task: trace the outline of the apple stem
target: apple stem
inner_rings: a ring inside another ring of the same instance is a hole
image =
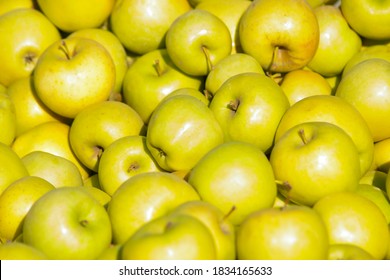
[[[289,193],[291,191],[292,187],[289,182],[285,181],[275,180],[279,187],[279,189],[283,189],[282,190],[287,192],[287,195],[285,195],[284,206],[283,205],[282,210],[285,209],[290,202],[290,198]]]
[[[81,226],[86,227],[88,225],[88,221],[86,220],[81,220],[80,223]]]
[[[160,60],[158,59],[155,60],[153,65],[155,69],[157,74],[159,77],[162,76],[163,72],[161,68]]]
[[[275,46],[273,52],[270,65],[268,67],[266,72],[267,76],[272,77],[273,73],[272,75],[272,68],[276,58],[276,54],[279,50],[279,46]]]
[[[209,50],[206,48],[208,47],[202,46],[202,49],[205,55],[208,69],[208,73],[209,72],[213,69],[213,67],[210,56]]]
[[[205,88],[204,93],[204,94],[207,100],[210,101],[213,99],[213,95],[207,90]]]
[[[305,135],[304,129],[299,129],[298,133],[302,141],[305,145],[309,142],[308,141]]]
[[[237,98],[236,100],[231,100],[228,105],[228,107],[227,105],[228,109],[233,110],[231,111],[237,112],[238,108],[240,104],[240,102]]]
[[[67,46],[65,41],[63,39],[61,42],[61,46],[60,44],[59,49],[63,51],[67,59],[69,60],[71,59],[69,50]]]
[[[228,219],[229,216],[236,210],[236,206],[234,204],[231,209],[230,209],[228,213],[225,214],[222,220],[224,220]]]

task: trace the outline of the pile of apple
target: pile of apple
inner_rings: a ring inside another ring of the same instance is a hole
[[[145,1],[127,0],[0,0],[0,259],[240,259],[390,259],[390,0],[149,0]]]

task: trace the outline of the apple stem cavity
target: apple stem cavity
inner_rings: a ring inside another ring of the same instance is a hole
[[[139,169],[140,167],[139,163],[135,162],[134,162],[132,163],[131,163],[127,171],[129,173],[133,172]]]
[[[86,220],[82,220],[81,219],[80,224],[82,227],[86,227],[88,225],[88,221]]]
[[[304,145],[305,143],[305,146],[308,142],[308,140],[305,134],[304,129],[299,129],[298,134],[301,139]]]
[[[65,41],[63,40],[62,40],[60,45],[59,48],[62,52],[63,51],[65,55],[68,60],[71,60],[71,56],[69,50]]]
[[[209,73],[214,67],[212,63],[209,51],[206,46],[203,46],[201,47],[205,55],[206,59],[207,66],[208,70]]]
[[[24,56],[24,60],[26,68],[31,69],[33,69],[35,66],[37,56],[33,53],[31,52],[27,52]]]

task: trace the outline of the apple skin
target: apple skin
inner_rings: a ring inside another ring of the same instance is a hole
[[[372,168],[376,170],[381,171],[385,173],[388,173],[390,169],[390,138],[376,142],[374,145],[374,157],[373,164]]]
[[[387,196],[389,199],[390,201],[390,176],[388,172],[386,180],[386,192]]]
[[[239,141],[251,143],[267,154],[270,151],[274,143],[274,136],[280,121],[285,112],[289,107],[289,102],[280,86],[269,77],[259,73],[242,73],[229,78],[216,92],[209,106],[223,130],[225,137],[225,141]]]
[[[268,72],[287,72],[304,67],[313,58],[319,43],[319,26],[315,15],[309,4],[304,0],[284,0],[280,1],[266,0],[255,0],[242,16],[239,27],[239,34],[243,52],[251,55],[258,60],[264,70]]]
[[[384,216],[380,209],[370,200],[354,192],[338,192],[326,196],[319,200],[312,208],[319,213],[326,226],[329,238],[329,244],[351,244],[361,248],[371,255],[375,259],[380,260],[385,258],[387,251],[389,239],[388,225]]]
[[[361,176],[360,169],[360,163],[357,149],[349,135],[339,127],[333,124],[325,122],[306,122],[297,125],[286,131],[275,143],[270,156],[270,162],[274,172],[276,180],[288,184],[288,189],[280,189],[281,193],[295,203],[310,206],[314,205],[321,198],[329,194],[341,191],[353,191],[357,189],[359,180]]]
[[[252,212],[273,206],[277,192],[274,174],[271,166],[266,156],[262,151],[252,144],[235,141],[230,141],[217,146],[202,157],[190,172],[188,181],[198,192],[202,200],[210,203],[218,207],[222,212],[227,213],[235,206],[235,210],[228,216],[228,220],[236,226],[240,224],[246,216]]]
[[[6,93],[0,93],[0,127],[2,128],[0,132],[0,143],[6,144],[6,145],[10,146],[14,140],[16,136],[17,130],[16,108],[10,96]]]
[[[19,242],[9,242],[0,245],[0,259],[3,260],[48,260],[47,256],[43,253],[37,249],[29,245]]]
[[[207,106],[209,106],[210,102],[209,97],[204,94],[198,90],[197,90],[193,88],[182,88],[175,90],[168,94],[162,101],[171,97],[173,97],[179,95],[187,95],[192,96],[196,98]]]
[[[355,245],[349,244],[334,244],[329,246],[328,259],[329,260],[373,260],[373,257],[367,252],[361,248]]]
[[[285,208],[270,208],[254,212],[246,218],[237,230],[237,255],[239,260],[322,260],[327,259],[328,249],[328,235],[325,225],[318,214],[313,209],[303,206],[289,206]]]
[[[377,205],[384,215],[388,224],[390,224],[390,201],[387,196],[385,191],[384,191],[379,188],[372,185],[366,184],[362,184],[360,183],[357,188],[356,193],[357,193],[367,198]]]
[[[15,0],[11,1],[7,0],[0,0],[0,15],[2,15],[8,12],[12,11],[16,9],[25,8],[34,8],[34,1],[32,0]]]
[[[38,96],[47,107],[54,112],[62,116],[69,118],[73,118],[87,106],[107,100],[114,90],[116,75],[114,62],[109,53],[101,44],[94,40],[76,37],[72,37],[57,41],[46,49],[39,58],[35,67],[33,78],[34,86]]]
[[[200,200],[199,196],[192,186],[176,175],[164,172],[146,172],[134,176],[125,181],[116,191],[113,195],[107,209],[108,214],[112,223],[113,239],[114,244],[122,244],[139,228],[144,224],[156,218],[163,216],[179,205],[185,202],[195,200]]]
[[[52,190],[45,194],[35,202],[26,216],[23,226],[23,242],[32,246],[43,252],[50,259],[95,259],[110,245],[112,234],[110,220],[104,207],[82,187],[65,187]]]

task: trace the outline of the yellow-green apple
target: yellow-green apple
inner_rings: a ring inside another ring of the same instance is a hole
[[[328,122],[336,125],[343,129],[352,139],[358,150],[360,158],[361,175],[365,174],[370,168],[372,163],[374,146],[371,133],[367,124],[357,109],[345,100],[339,97],[331,95],[318,95],[304,98],[291,106],[283,116],[281,120],[275,135],[275,141],[277,141],[287,130],[296,125],[305,122]]]
[[[195,200],[200,200],[199,196],[192,186],[185,181],[174,174],[163,172],[146,172],[134,176],[130,178],[121,185],[112,196],[107,209],[112,224],[113,238],[114,244],[123,244],[138,229],[144,224],[156,218],[163,216],[184,202]]]
[[[358,34],[349,26],[339,8],[331,5],[324,5],[316,8],[314,10],[319,26],[320,35],[319,44],[314,56],[307,66],[314,71],[326,77],[334,76],[340,74],[343,70],[346,64],[354,55],[360,51],[362,45],[362,41]],[[340,46],[336,48],[335,46]]]
[[[314,205],[319,199],[329,194],[342,191],[353,191],[357,189],[360,177],[361,177],[359,155],[356,147],[350,136],[341,128],[333,124],[326,122],[305,122],[292,127],[283,134],[275,143],[270,156],[270,162],[274,172],[276,180],[284,183],[288,187],[284,188],[280,188],[280,192],[286,197],[292,201],[299,204],[310,206]]]
[[[64,187],[52,190],[40,197],[33,205],[25,218],[23,226],[23,242],[36,248],[41,251],[51,259],[96,259],[110,244],[112,235],[110,220],[104,207],[82,187]]]
[[[323,5],[327,5],[327,4],[329,5],[336,4],[337,0],[306,0],[312,8],[313,8]]]
[[[111,199],[111,196],[102,190],[98,188],[91,186],[83,186],[84,189],[93,197],[103,206],[106,208]]]
[[[359,183],[360,184],[367,184],[372,185],[384,191],[386,190],[386,185],[387,175],[387,171],[385,174],[385,172],[373,169],[374,170],[370,170],[360,178]]]
[[[44,179],[49,182],[57,188],[66,186],[68,187],[83,186],[83,180],[79,170],[75,164],[71,161],[63,157],[52,154],[47,152],[41,151],[34,151],[26,155],[21,158],[23,163],[26,167],[29,175],[39,177]]]
[[[74,0],[37,0],[40,9],[60,30],[67,32],[72,32],[80,29],[100,27],[108,18],[115,4],[115,0],[99,0],[101,1],[87,0],[80,1]]]
[[[328,260],[373,260],[373,257],[367,252],[363,249],[355,245],[351,244],[346,244],[340,243],[342,244],[333,244],[329,246],[328,256]]]
[[[15,151],[9,146],[5,144],[0,142],[0,163],[1,161],[0,168],[0,194],[12,183],[17,180],[21,178],[29,175],[27,170],[21,159]]]
[[[210,0],[188,0],[188,1],[193,8],[194,6],[194,8],[199,4],[203,2],[206,2]]]
[[[34,0],[15,0],[11,1],[7,0],[0,0],[0,15],[2,15],[13,10],[23,8],[34,8]]]
[[[323,260],[327,258],[329,244],[327,230],[320,216],[311,208],[304,206],[291,206],[284,208],[269,208],[254,212],[247,216],[237,230],[237,259],[242,260]]]
[[[76,37],[72,37],[57,41],[46,49],[39,58],[34,70],[33,79],[35,89],[38,96],[47,107],[54,112],[64,117],[73,118],[87,106],[107,100],[114,90],[116,75],[114,62],[109,53],[101,44],[94,40]]]
[[[338,192],[326,196],[319,200],[312,208],[319,213],[326,226],[329,238],[330,245],[343,243],[355,245],[361,248],[371,255],[375,259],[383,259],[386,255],[389,241],[388,225],[384,215],[378,207],[373,202],[359,194],[352,192]]]
[[[388,173],[390,169],[390,138],[389,138],[381,140],[375,143],[374,144],[374,154],[373,165],[373,169],[381,171],[385,173]]]
[[[48,260],[47,256],[42,252],[32,246],[19,242],[7,242],[9,243],[0,244],[0,259],[3,260]]]
[[[390,173],[387,174],[386,183],[386,192],[387,196],[389,199],[390,201],[390,175],[389,175]]]
[[[378,207],[382,212],[385,217],[388,224],[390,224],[390,203],[389,199],[384,191],[377,187],[372,185],[366,184],[361,184],[361,182],[355,192],[367,198],[377,205]]]
[[[349,25],[360,35],[367,38],[372,39],[390,39],[390,1],[386,0],[342,0],[341,3],[341,10]]]
[[[206,78],[205,84],[205,88],[208,95],[209,93],[212,97],[215,93],[221,86],[224,82],[233,76],[239,74],[249,72],[264,74],[264,71],[261,66],[254,57],[244,53],[236,53],[228,56],[219,61],[208,74]]]
[[[358,110],[366,122],[371,132],[374,142],[380,141],[390,137],[390,127],[385,120],[390,119],[390,61],[385,60],[383,59],[373,58],[361,62],[350,69],[346,75],[341,80],[337,88],[335,95],[345,100]]]
[[[195,97],[187,95],[179,95],[168,98],[160,103],[152,115],[147,128],[147,146],[153,157],[161,168],[168,171],[189,170],[210,150],[220,144],[224,141],[223,131],[209,107]]]
[[[145,123],[149,123],[148,122],[152,113],[163,98],[173,91],[184,87],[188,88],[201,89],[202,79],[185,74],[175,66],[165,49],[157,49],[149,52],[141,56],[130,66],[125,75],[123,85],[123,94],[124,102],[137,111]]]
[[[47,122],[54,121],[58,121],[68,123],[69,120],[56,114],[47,108],[37,96],[36,92],[33,85],[32,76],[27,77],[18,79],[9,85],[7,92],[14,105],[15,109],[16,123],[16,136],[18,136],[24,132],[37,125]]]
[[[103,101],[89,106],[81,111],[75,118],[70,128],[69,139],[71,147],[78,159],[88,168],[96,172],[98,171],[99,160],[103,151],[115,140],[125,136],[139,135],[142,131],[144,125],[142,120],[135,110],[126,104],[118,101]]]
[[[166,48],[169,55],[176,66],[184,72],[190,75],[197,76],[206,76],[218,62],[230,54],[232,49],[232,40],[229,29],[223,21],[215,15],[207,11],[199,9],[193,9],[178,17],[172,24],[168,30],[166,36]]]
[[[128,179],[138,174],[148,172],[160,171],[160,169],[146,146],[146,136],[134,135],[132,136],[127,136],[119,138],[108,145],[102,154],[99,162],[98,171],[98,176],[101,188],[103,190],[110,195],[113,195],[116,190]]]
[[[218,122],[224,131],[225,141],[241,141],[253,144],[261,150],[266,153],[270,151],[274,143],[274,136],[280,121],[289,106],[288,100],[280,86],[271,78],[263,74],[257,73],[241,73],[229,78],[215,93],[209,107],[214,114]]]
[[[1,129],[0,134],[0,142],[10,146],[16,137],[17,129],[16,109],[15,105],[13,101],[7,93],[0,93],[0,125]]]
[[[235,228],[232,223],[228,219],[228,215],[232,212],[224,213],[217,207],[209,202],[199,200],[197,201],[190,201],[182,204],[175,208],[169,215],[189,215],[201,221],[211,232],[214,242],[216,253],[215,260],[232,260],[236,259],[235,232]]]
[[[38,125],[21,134],[16,138],[11,147],[20,158],[34,151],[41,151],[46,152],[63,157],[73,162],[78,167],[83,179],[89,178],[89,169],[82,164],[75,155],[69,143],[69,139],[70,125],[56,121],[50,121]]]
[[[38,59],[44,50],[52,44],[61,38],[60,34],[56,27],[38,10],[29,8],[16,9],[0,16],[0,41],[2,42],[0,48],[0,59],[1,63],[0,70],[0,83],[7,86],[17,79],[29,76],[35,67]]]
[[[97,173],[94,173],[88,177],[84,179],[84,181],[83,185],[87,187],[94,187],[100,189],[101,189],[101,187],[98,175]]]
[[[180,88],[175,90],[170,93],[165,97],[164,97],[162,101],[168,98],[178,95],[188,95],[192,96],[196,98],[206,105],[209,106],[210,102],[209,96],[205,96],[207,95],[194,88],[190,88],[186,87],[184,88]]]
[[[127,70],[127,56],[126,51],[124,47],[119,40],[111,31],[100,28],[87,28],[85,29],[77,30],[69,35],[68,37],[78,37],[90,39],[94,40],[101,44],[110,54],[115,66],[116,77],[114,89],[116,93],[122,93],[122,84],[124,76]]]
[[[225,24],[228,28],[230,32],[232,40],[232,53],[242,52],[240,40],[238,32],[238,28],[240,20],[243,14],[252,2],[248,0],[206,0],[208,1],[203,1],[197,5],[196,4],[196,9],[200,9],[205,10],[212,13],[221,19]]]
[[[207,226],[197,219],[188,215],[167,215],[155,219],[147,223],[140,228],[123,244],[120,257],[124,260],[214,260],[216,257],[215,247],[213,237]]]
[[[262,67],[268,72],[287,72],[304,67],[313,58],[319,43],[319,28],[316,16],[308,3],[304,0],[281,0],[277,1],[269,0],[255,0],[242,16],[239,27],[239,34],[243,52],[251,55],[258,60]]]
[[[335,76],[329,77],[324,77],[331,87],[332,91],[332,95],[334,95],[338,85],[341,79],[342,75],[340,74]]]
[[[332,89],[330,85],[326,79],[320,74],[310,70],[306,69],[298,69],[289,72],[284,75],[280,85],[290,104],[292,105],[300,100],[309,96],[318,95],[331,95]]]
[[[118,244],[112,244],[107,248],[103,252],[97,259],[98,260],[120,260],[120,254],[122,247],[122,245]]]
[[[0,196],[0,237],[2,240],[11,241],[15,240],[22,232],[23,222],[26,215],[32,206],[42,195],[55,188],[51,183],[42,178],[34,176],[25,176],[10,184],[3,192]]]
[[[246,216],[252,212],[273,206],[276,196],[277,189],[273,172],[271,165],[264,153],[254,145],[249,143],[235,141],[231,141],[219,145],[203,156],[190,172],[188,181],[197,191],[202,200],[215,205],[224,213],[228,213],[234,207],[234,211],[228,215],[228,220],[235,225],[239,225],[243,221]]]
[[[118,0],[116,3],[111,14],[110,19],[111,28],[128,51],[139,54],[144,54],[153,50],[160,49],[165,47],[165,39],[166,33],[170,26],[177,17],[192,9],[187,0],[149,0],[145,1],[131,0]]]

